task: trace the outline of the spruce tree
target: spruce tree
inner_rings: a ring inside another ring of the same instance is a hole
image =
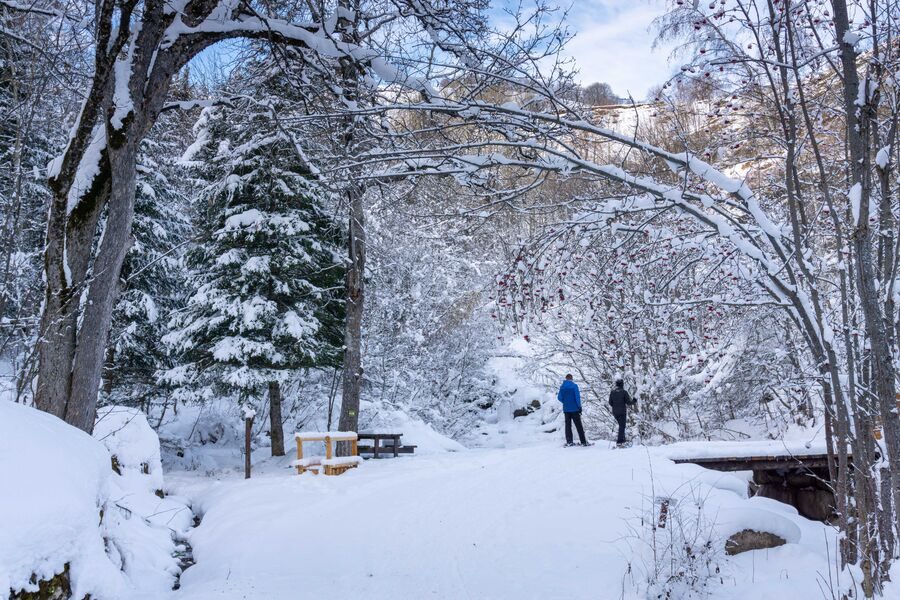
[[[233,393],[240,403],[260,403],[267,394],[270,408],[272,455],[284,455],[281,408],[281,386],[296,369],[339,364],[341,353],[344,308],[341,296],[344,267],[341,256],[342,232],[326,212],[327,193],[315,182],[288,135],[278,130],[267,111],[206,109],[198,126],[198,141],[190,154],[200,178],[208,183],[198,197],[196,229],[202,240],[186,255],[198,287],[174,321],[175,331],[166,338],[186,362],[179,374],[220,392]]]

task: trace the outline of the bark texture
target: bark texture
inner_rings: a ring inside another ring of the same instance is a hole
[[[270,425],[271,451],[272,456],[285,456],[282,410],[282,397],[280,385],[276,380],[268,383],[268,389]]]

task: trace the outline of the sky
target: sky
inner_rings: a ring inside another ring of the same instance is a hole
[[[670,47],[652,48],[655,36],[651,22],[666,10],[666,0],[547,0],[562,10],[568,10],[566,25],[576,36],[567,44],[565,54],[575,59],[579,73],[578,80],[583,86],[597,81],[608,83],[618,96],[627,98],[630,94],[636,101],[645,99],[650,88],[669,79],[674,70],[669,61]],[[191,63],[193,77],[220,77],[231,68],[229,59],[233,58],[240,43],[232,47],[221,44],[205,51]],[[495,16],[499,16],[503,9],[516,6],[520,0],[491,0]],[[534,4],[524,0],[523,5],[526,9]]]
[[[653,48],[654,34],[651,26],[653,19],[665,12],[666,0],[554,0],[560,8],[570,9],[567,23],[576,36],[567,46],[567,53],[576,60],[580,82],[584,85],[597,81],[609,83],[615,93],[622,97],[627,97],[629,93],[636,99],[644,99],[650,87],[668,80],[674,70],[669,61],[670,47]]]

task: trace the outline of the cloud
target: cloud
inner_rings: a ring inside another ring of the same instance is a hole
[[[560,8],[570,6],[567,24],[576,34],[566,49],[566,54],[574,58],[579,72],[578,79],[584,85],[597,81],[608,83],[619,96],[626,96],[630,93],[635,99],[644,99],[649,88],[668,79],[674,70],[667,60],[672,47],[663,46],[653,49],[654,33],[651,27],[652,21],[666,11],[665,0],[577,0],[569,6],[558,0]]]

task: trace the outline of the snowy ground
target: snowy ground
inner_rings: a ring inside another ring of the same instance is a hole
[[[699,573],[709,573],[709,595],[690,596],[674,582],[672,598],[821,598],[820,583],[828,578],[825,545],[834,546],[832,529],[799,517],[791,507],[762,499],[746,499],[746,482],[741,478],[688,465],[675,466],[656,449],[563,448],[547,444],[525,448],[476,450],[365,463],[358,469],[340,477],[294,476],[285,461],[268,463],[248,482],[233,474],[211,484],[206,477],[185,473],[168,476],[169,487],[194,500],[193,509],[203,515],[203,523],[190,536],[197,564],[183,574],[176,600],[194,600],[230,598],[642,598],[649,597],[648,576],[653,572],[648,524],[657,517],[653,497],[675,496],[667,531],[657,530],[658,554],[663,554],[669,532],[701,540],[712,534],[713,546]],[[725,558],[720,548],[726,535],[752,524],[762,525],[794,542],[782,547]],[[669,577],[668,565],[662,565],[661,579]]]
[[[0,494],[0,590],[31,588],[30,575],[48,579],[69,564],[74,593],[104,600],[160,600],[343,598],[394,599],[608,599],[817,600],[851,584],[848,574],[838,577],[828,566],[835,553],[835,532],[828,526],[801,518],[793,508],[767,499],[747,498],[747,476],[717,472],[669,461],[672,454],[721,451],[723,442],[612,449],[604,441],[591,448],[561,448],[559,433],[536,435],[544,415],[533,414],[530,439],[526,420],[500,421],[477,435],[493,447],[467,450],[423,425],[404,420],[404,440],[421,445],[415,456],[367,462],[340,477],[296,475],[288,458],[266,459],[266,447],[254,453],[254,477],[244,481],[236,446],[200,445],[194,464],[205,467],[162,474],[158,440],[142,415],[133,409],[106,409],[101,415],[93,438],[33,409],[0,401],[0,480],[12,493]],[[775,533],[789,542],[784,546],[726,557],[723,543],[729,535],[746,528]],[[181,540],[191,543],[195,564],[182,572],[175,556],[185,551]],[[666,528],[657,528],[662,500],[669,500]],[[759,443],[731,444],[755,452]],[[193,512],[203,518],[199,526],[191,529]],[[885,598],[900,598],[895,586]]]

